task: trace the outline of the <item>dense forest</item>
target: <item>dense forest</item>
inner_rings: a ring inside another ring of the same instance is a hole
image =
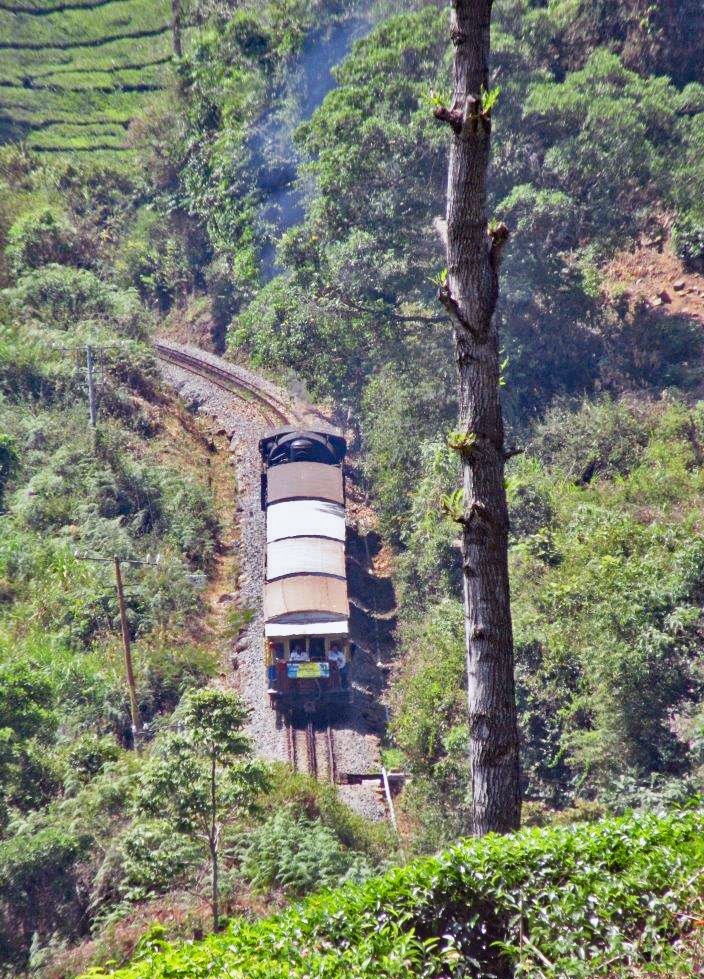
[[[445,211],[448,135],[432,115],[451,87],[447,3],[410,0],[187,0],[172,3],[23,0],[0,8],[0,878],[0,975],[57,978],[135,960],[124,975],[345,976],[484,975],[484,955],[503,922],[519,920],[521,938],[508,949],[524,975],[591,976],[645,962],[685,976],[699,954],[681,932],[701,911],[701,794],[704,759],[704,539],[704,13],[698,0],[494,0],[492,35],[494,108],[490,212],[511,229],[501,272],[502,397],[509,445],[510,568],[526,830],[509,839],[458,843],[469,832],[465,644],[456,500],[461,474],[452,442],[457,406],[452,327],[436,296],[445,261],[433,221]],[[257,761],[241,732],[247,709],[219,683],[246,608],[218,608],[213,596],[237,580],[237,492],[223,433],[163,383],[150,341],[158,334],[188,341],[243,364],[323,405],[349,436],[352,478],[372,509],[399,603],[382,760],[410,776],[398,800],[400,836],[349,811],[327,785]],[[209,927],[209,853],[199,828],[209,763],[222,765],[221,913],[237,917],[231,933],[164,953],[166,939],[199,939]],[[121,558],[145,744],[134,751],[111,556]],[[89,424],[86,349],[94,359],[98,424]],[[260,917],[322,888],[344,886],[272,919]],[[484,931],[459,906],[492,915]]]

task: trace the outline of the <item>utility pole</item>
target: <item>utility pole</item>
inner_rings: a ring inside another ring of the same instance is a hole
[[[136,692],[136,687],[131,652],[131,645],[124,596],[120,562],[119,558],[116,554],[113,558],[118,598],[124,653],[125,667],[129,691],[133,734],[135,746],[142,731]]]
[[[111,557],[93,556],[75,551],[74,556],[77,560],[88,561],[98,563],[112,563],[114,568],[123,643],[125,670],[130,703],[131,725],[134,748],[138,747],[140,739],[144,733],[141,722],[137,697],[128,622],[127,618],[121,567],[121,563],[135,565],[158,566],[161,560],[161,555],[157,554],[154,561],[148,555],[147,560],[125,559],[123,563],[116,554]]]
[[[90,423],[92,428],[95,429],[97,421],[97,416],[95,395],[93,371],[93,351],[91,345],[86,345],[86,361],[89,407]]]

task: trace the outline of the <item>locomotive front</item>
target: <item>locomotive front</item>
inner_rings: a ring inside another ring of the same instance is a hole
[[[345,498],[342,465],[346,450],[345,439],[335,432],[283,428],[268,435],[258,443],[262,460],[262,507],[266,513],[266,576],[264,590],[264,621],[269,697],[276,710],[315,712],[332,704],[340,706],[349,700],[349,611],[345,559]]]

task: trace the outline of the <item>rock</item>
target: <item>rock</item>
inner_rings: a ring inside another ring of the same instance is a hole
[[[672,298],[670,294],[667,290],[663,289],[658,295],[662,302],[666,304],[670,304],[672,302]]]
[[[679,279],[673,283],[673,289],[676,291],[682,291],[685,287],[685,280]]]
[[[659,307],[659,306],[663,305],[663,300],[658,296],[653,296],[655,297],[650,297],[648,301],[650,306],[653,308]]]

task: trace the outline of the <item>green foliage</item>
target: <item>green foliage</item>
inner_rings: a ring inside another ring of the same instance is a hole
[[[385,368],[368,384],[363,397],[363,417],[365,424],[365,474],[371,481],[383,533],[395,541],[402,536],[408,517],[409,502],[416,477],[421,467],[421,454],[418,447],[424,436],[429,437],[448,420],[453,407],[452,401],[436,399],[436,380],[420,379],[410,370],[398,372],[392,368]]]
[[[252,760],[250,740],[241,732],[249,711],[236,695],[212,689],[190,692],[183,698],[178,712],[179,730],[161,742],[158,751],[140,775],[138,809],[161,820],[205,851],[210,863],[212,882],[211,904],[215,931],[219,926],[219,849],[223,822],[250,813],[254,808],[256,797],[268,784],[266,771],[261,764]]]
[[[109,4],[81,4],[66,10],[54,6],[29,7],[26,13],[10,6],[0,11],[0,38],[4,47],[0,107],[7,139],[25,139],[36,150],[55,160],[57,152],[68,154],[79,150],[92,160],[103,154],[113,162],[131,158],[126,137],[129,120],[156,99],[169,83],[172,48],[170,24],[171,12],[168,0],[146,3],[142,0],[125,0],[118,10]],[[187,47],[189,30],[184,32]]]
[[[113,739],[109,737],[98,737],[92,733],[87,733],[72,743],[66,755],[66,774],[64,778],[64,789],[67,794],[74,794],[93,779],[104,771],[106,766],[118,760],[120,752]]]
[[[223,816],[240,808],[244,811],[251,805],[254,795],[264,784],[262,771],[258,766],[246,760],[249,754],[249,740],[241,731],[247,712],[236,696],[212,690],[204,690],[187,695],[179,711],[180,730],[162,742],[157,753],[140,777],[139,808],[152,816],[169,819],[177,831],[197,836],[202,833],[209,835],[213,816],[219,823]],[[217,782],[215,786],[216,796],[213,804],[212,769],[214,765]]]
[[[466,709],[466,669],[464,651],[464,618],[459,602],[446,600],[433,608],[422,623],[407,625],[403,633],[404,663],[395,680],[393,691],[391,730],[396,744],[403,750],[406,764],[415,777],[404,796],[404,803],[419,825],[418,846],[432,850],[469,829]]]
[[[488,90],[481,89],[480,94],[480,108],[482,113],[489,115],[498,101],[501,93],[501,86],[495,86]]]
[[[455,522],[461,523],[465,516],[465,501],[463,488],[458,488],[452,492],[443,496],[441,500],[442,509],[447,516]]]
[[[125,900],[129,902],[143,900],[150,895],[164,893],[174,886],[184,875],[188,868],[200,863],[200,846],[189,834],[176,832],[167,820],[139,820],[132,824],[118,841],[122,877],[120,888]]]
[[[523,766],[529,798],[560,806],[579,798],[614,798],[615,786],[626,778],[644,786],[653,773],[687,784],[700,765],[699,731],[701,686],[697,663],[700,622],[698,591],[703,556],[697,528],[702,513],[701,446],[704,439],[700,406],[692,409],[677,401],[648,402],[641,398],[585,404],[581,409],[555,408],[538,428],[524,456],[511,463],[507,480],[512,532],[511,565],[519,705],[523,735]],[[432,791],[443,765],[460,770],[466,764],[460,736],[452,749],[446,739],[465,723],[464,634],[457,598],[461,584],[457,532],[439,504],[458,482],[447,448],[425,454],[426,475],[416,490],[400,571],[404,609],[418,617],[403,632],[404,661],[394,678],[392,730],[419,778],[408,803],[432,840],[443,831],[443,805],[453,794]]]
[[[2,506],[6,486],[19,467],[19,454],[17,450],[15,439],[11,436],[0,432],[0,506]]]
[[[61,924],[67,929],[75,915],[74,899],[77,882],[74,871],[76,858],[84,851],[86,841],[72,829],[53,827],[30,834],[22,834],[0,841],[0,909],[3,913],[0,928],[0,949],[5,959],[13,959],[19,963],[22,950],[11,930],[21,921],[30,934],[39,929],[49,932]]]
[[[8,291],[11,310],[25,319],[36,319],[53,328],[67,330],[75,327],[77,322],[109,321],[120,335],[134,339],[145,339],[147,331],[148,319],[134,292],[121,291],[102,281],[93,273],[88,270],[53,264],[49,264],[23,275],[14,289]]]
[[[14,806],[24,810],[42,803],[56,788],[49,760],[44,755],[47,746],[52,742],[57,726],[54,700],[55,692],[50,683],[29,664],[21,662],[0,663],[0,818],[4,817],[9,807]]]
[[[22,215],[8,231],[6,253],[12,272],[18,276],[48,264],[77,264],[77,233],[65,214],[50,206],[46,206],[36,211],[31,211]]]
[[[680,216],[673,228],[673,244],[676,252],[690,270],[700,272],[704,271],[704,220],[693,213],[687,213]]]
[[[570,828],[527,830],[510,837],[491,836],[466,842],[435,859],[428,859],[360,885],[314,897],[274,918],[252,923],[240,918],[222,935],[197,944],[160,945],[115,975],[127,979],[212,975],[225,972],[236,977],[295,977],[314,974],[325,977],[486,976],[497,966],[494,943],[505,929],[500,948],[518,974],[581,977],[611,974],[617,968],[655,962],[664,970],[676,961],[679,940],[686,928],[679,913],[682,907],[698,908],[701,900],[701,812],[677,812],[665,817],[633,816]]]
[[[292,771],[287,766],[275,765],[272,769],[272,783],[266,797],[261,800],[261,812],[270,819],[285,808],[296,819],[318,823],[330,830],[346,850],[364,854],[375,867],[395,855],[397,840],[388,823],[371,822],[348,807],[340,798],[335,786]]]
[[[335,834],[320,822],[295,817],[289,809],[283,808],[247,835],[241,847],[241,874],[258,890],[263,891],[280,889],[291,896],[304,896],[316,889],[336,886],[347,880],[360,881],[371,875],[370,865],[364,857],[344,848]]]
[[[454,430],[448,433],[447,441],[449,448],[464,454],[470,454],[477,440],[477,435],[473,432],[462,432]]]

